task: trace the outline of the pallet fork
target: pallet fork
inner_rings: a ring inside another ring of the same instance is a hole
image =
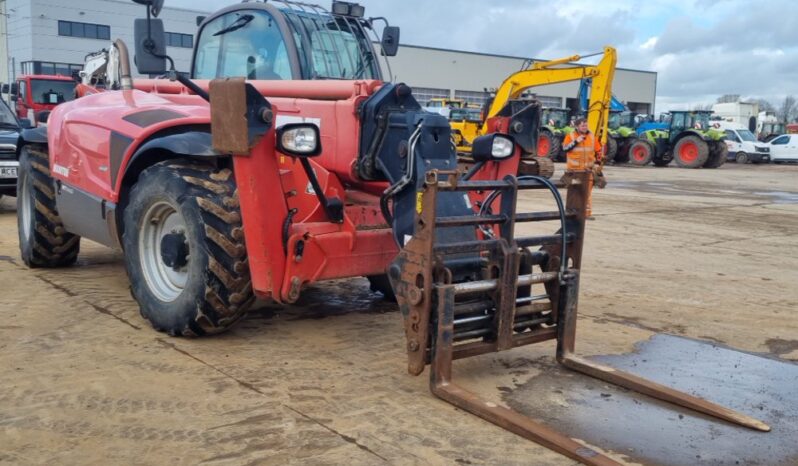
[[[509,176],[500,181],[463,181],[456,171],[429,171],[418,198],[415,233],[388,270],[405,322],[409,373],[418,375],[430,364],[430,390],[440,398],[501,427],[587,465],[616,465],[621,464],[592,448],[514,411],[484,400],[451,381],[453,360],[555,339],[557,343],[556,358],[565,367],[646,395],[759,431],[769,431],[770,427],[763,422],[721,406],[634,375],[574,355],[580,265],[584,234],[587,173],[574,173],[567,182],[567,205],[563,202],[556,187],[545,178]],[[444,191],[481,192],[498,192],[491,202],[499,213],[454,217],[436,217],[437,194]],[[529,189],[551,190],[559,209],[551,212],[516,213],[517,192]],[[475,241],[436,243],[437,231],[444,228],[470,226],[488,232]],[[515,237],[515,223],[560,220],[560,230],[555,235]],[[479,269],[477,280],[452,282],[463,262]],[[540,250],[532,252],[527,248],[540,246]],[[541,284],[545,292],[535,295]]]

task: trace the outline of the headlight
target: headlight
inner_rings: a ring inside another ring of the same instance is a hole
[[[509,157],[513,155],[514,149],[514,143],[508,138],[501,136],[496,135],[493,140],[491,154],[494,159],[504,159]]]
[[[491,160],[498,161],[510,158],[514,154],[515,148],[515,142],[509,136],[498,133],[492,133],[475,138],[472,144],[472,150],[471,154],[475,161],[479,162],[483,162]]]
[[[309,157],[320,154],[321,149],[319,129],[316,125],[303,123],[297,123],[295,124],[287,124],[281,127],[277,131],[277,142],[278,150],[289,155]]]

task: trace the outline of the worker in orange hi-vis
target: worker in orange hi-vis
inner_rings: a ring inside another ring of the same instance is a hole
[[[576,130],[570,133],[564,138],[562,146],[563,150],[567,153],[567,172],[578,172],[582,171],[593,172],[598,168],[596,161],[602,157],[602,147],[600,142],[588,128],[587,120],[583,118],[578,118],[575,122],[576,126]],[[594,183],[594,177],[591,175],[589,179],[586,213],[587,218],[591,220],[595,218],[592,215],[592,190]]]

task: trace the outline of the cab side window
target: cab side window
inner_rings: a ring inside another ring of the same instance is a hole
[[[790,136],[786,135],[784,135],[775,139],[770,143],[773,145],[786,145],[789,141]]]
[[[268,12],[256,10],[240,10],[225,14],[211,21],[202,29],[197,45],[193,75],[194,79],[211,79],[223,77],[243,77],[253,80],[285,80],[292,79],[290,64],[284,40],[277,23]]]
[[[19,98],[21,101],[26,102],[27,90],[26,82],[24,81],[19,81]]]
[[[726,138],[731,141],[739,143],[740,142],[741,142],[739,137],[738,137],[734,131],[729,130],[725,130]]]

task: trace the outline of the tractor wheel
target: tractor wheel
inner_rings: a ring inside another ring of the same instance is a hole
[[[629,162],[629,151],[631,144],[637,139],[633,138],[627,138],[618,144],[618,150],[615,156],[615,164],[624,164]]]
[[[553,134],[548,131],[541,131],[539,134],[537,144],[537,156],[548,156],[552,148],[554,139]]]
[[[721,166],[726,163],[728,156],[728,148],[724,141],[715,141],[710,144],[710,155],[707,161],[704,165],[704,168],[717,168]]]
[[[59,267],[74,264],[78,256],[80,245],[80,237],[69,233],[65,229],[58,213],[56,205],[54,183],[50,175],[48,154],[45,146],[31,144],[22,147],[19,163],[19,175],[17,183],[17,212],[19,243],[22,260],[30,267]]]
[[[607,139],[605,150],[605,163],[615,163],[616,159],[618,153],[619,143],[614,137],[610,136]]]
[[[689,135],[680,139],[673,148],[674,158],[677,164],[683,168],[700,168],[706,163],[710,155],[710,151],[708,143],[697,136]]]
[[[196,336],[221,332],[239,320],[255,299],[252,289],[236,184],[231,169],[217,169],[207,164],[185,160],[171,160],[162,162],[144,170],[130,192],[128,204],[124,212],[124,230],[123,241],[126,265],[133,295],[139,304],[142,316],[156,329],[172,335]]]
[[[377,275],[365,277],[369,280],[371,291],[381,293],[386,301],[396,302],[396,297],[388,276],[385,274],[381,275]]]
[[[631,144],[629,150],[629,161],[632,165],[639,166],[644,166],[650,163],[654,156],[655,148],[650,142],[642,139],[638,139]]]
[[[521,158],[519,165],[519,169],[518,176],[541,176],[547,178],[551,178],[555,172],[555,166],[553,160],[547,157],[541,157],[534,156],[526,158]]]

